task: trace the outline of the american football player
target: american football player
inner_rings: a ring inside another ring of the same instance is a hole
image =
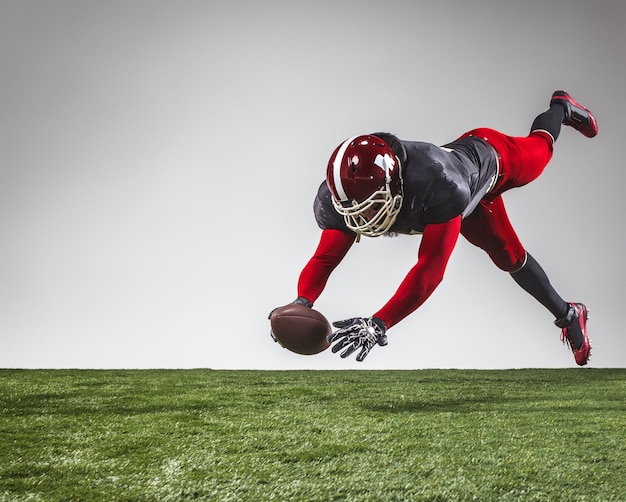
[[[356,359],[361,362],[375,345],[387,345],[387,331],[422,305],[443,279],[445,269],[459,235],[485,251],[497,267],[509,273],[514,280],[554,315],[563,342],[568,344],[578,365],[586,365],[592,352],[586,326],[590,311],[581,303],[565,301],[555,290],[541,266],[523,246],[508,218],[501,195],[507,190],[525,185],[538,177],[551,159],[554,145],[564,124],[592,139],[598,132],[597,121],[590,111],[578,103],[566,91],[555,91],[551,97],[549,109],[536,117],[527,136],[513,137],[489,128],[473,129],[443,147],[424,142],[402,140],[390,133],[367,134],[346,139],[333,152],[328,162],[326,180],[321,184],[314,202],[315,219],[322,230],[319,245],[299,276],[296,302],[312,307],[322,292],[331,273],[361,236],[374,237],[390,234],[422,234],[417,261],[388,301],[369,317],[356,317],[332,323],[337,329],[329,338],[334,352],[346,357],[357,351]]]

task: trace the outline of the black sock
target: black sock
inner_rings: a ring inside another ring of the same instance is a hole
[[[531,132],[538,129],[548,131],[556,141],[560,133],[562,124],[565,119],[565,107],[559,103],[554,103],[550,108],[550,109],[536,117],[531,127]]]
[[[536,299],[554,315],[556,319],[564,318],[567,314],[569,309],[569,303],[565,302],[556,291],[551,284],[545,272],[536,260],[527,252],[527,258],[523,267],[517,271],[510,274],[517,283],[519,285]]]

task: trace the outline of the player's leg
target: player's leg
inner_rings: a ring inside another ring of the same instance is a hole
[[[539,177],[551,159],[554,143],[560,135],[562,125],[572,126],[586,136],[591,137],[595,136],[598,130],[597,121],[591,112],[578,103],[565,91],[555,91],[550,102],[550,108],[537,116],[533,121],[529,135],[524,137],[518,136],[509,136],[493,129],[485,128],[478,128],[466,133],[461,137],[472,136],[481,138],[490,144],[497,152],[500,158],[500,170],[498,182],[491,194],[492,197],[512,188],[520,187],[529,183]]]
[[[585,365],[590,357],[591,345],[586,330],[586,323],[590,314],[584,304],[565,302],[558,294],[551,284],[545,272],[533,256],[527,253],[524,265],[516,271],[511,272],[511,276],[521,287],[532,295],[549,310],[556,317],[555,324],[562,329],[562,341],[569,344],[578,365]]]
[[[482,201],[474,212],[463,221],[461,233],[471,243],[485,250],[495,264],[501,269],[510,273],[513,279],[556,317],[555,324],[563,329],[563,339],[569,343],[578,365],[586,364],[590,353],[590,344],[586,331],[587,310],[583,305],[566,302],[558,293],[550,282],[545,272],[536,260],[525,250],[511,224],[501,197],[497,196],[492,201]]]
[[[561,104],[553,103],[548,110],[538,115],[534,120],[531,127],[530,134],[542,132],[548,133],[552,139],[552,143],[556,142],[560,134],[562,125],[565,118],[565,109]]]
[[[558,137],[562,124],[572,127],[580,132],[584,135],[591,138],[597,135],[598,131],[597,121],[591,112],[586,108],[578,103],[565,91],[560,90],[553,93],[550,103],[550,109],[536,117],[531,127],[531,133],[537,131],[544,131],[550,134],[555,142]]]
[[[544,113],[538,117],[538,124],[542,127],[548,127],[550,122],[557,124],[548,131],[544,128],[532,130],[528,136],[522,137],[510,136],[489,128],[478,128],[465,133],[461,137],[473,136],[481,139],[491,145],[498,155],[499,161],[499,168],[498,179],[494,188],[486,198],[492,198],[512,188],[519,187],[527,184],[539,177],[551,159],[553,150],[554,135],[558,136],[559,129],[558,122],[564,116],[562,108],[559,106]]]

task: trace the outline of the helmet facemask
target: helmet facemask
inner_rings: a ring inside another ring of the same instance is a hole
[[[354,199],[341,202],[332,197],[333,203],[337,211],[343,216],[347,226],[354,232],[371,237],[376,237],[388,232],[394,223],[402,205],[402,189],[399,194],[393,195],[390,184],[392,180],[390,171],[399,160],[394,160],[388,155],[378,155],[374,161],[376,165],[385,171],[385,184],[384,189],[375,191],[366,199],[359,203]],[[402,180],[400,175],[400,188]]]
[[[367,199],[360,203],[354,200],[347,202],[343,204],[332,198],[336,210],[343,216],[347,226],[356,233],[371,237],[376,237],[388,232],[394,223],[402,205],[402,195],[400,194],[393,196],[387,185],[387,189],[375,192]]]

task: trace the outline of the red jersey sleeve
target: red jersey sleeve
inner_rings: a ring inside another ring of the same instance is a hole
[[[388,328],[396,324],[413,312],[426,301],[442,280],[448,261],[455,246],[460,232],[462,218],[460,215],[447,222],[426,225],[423,234],[418,254],[418,261],[408,273],[391,299],[374,315],[385,322]]]
[[[352,245],[356,237],[356,233],[333,229],[323,229],[319,244],[313,256],[304,267],[299,277],[297,288],[298,296],[301,296],[314,303],[322,292],[331,273],[342,260]]]

